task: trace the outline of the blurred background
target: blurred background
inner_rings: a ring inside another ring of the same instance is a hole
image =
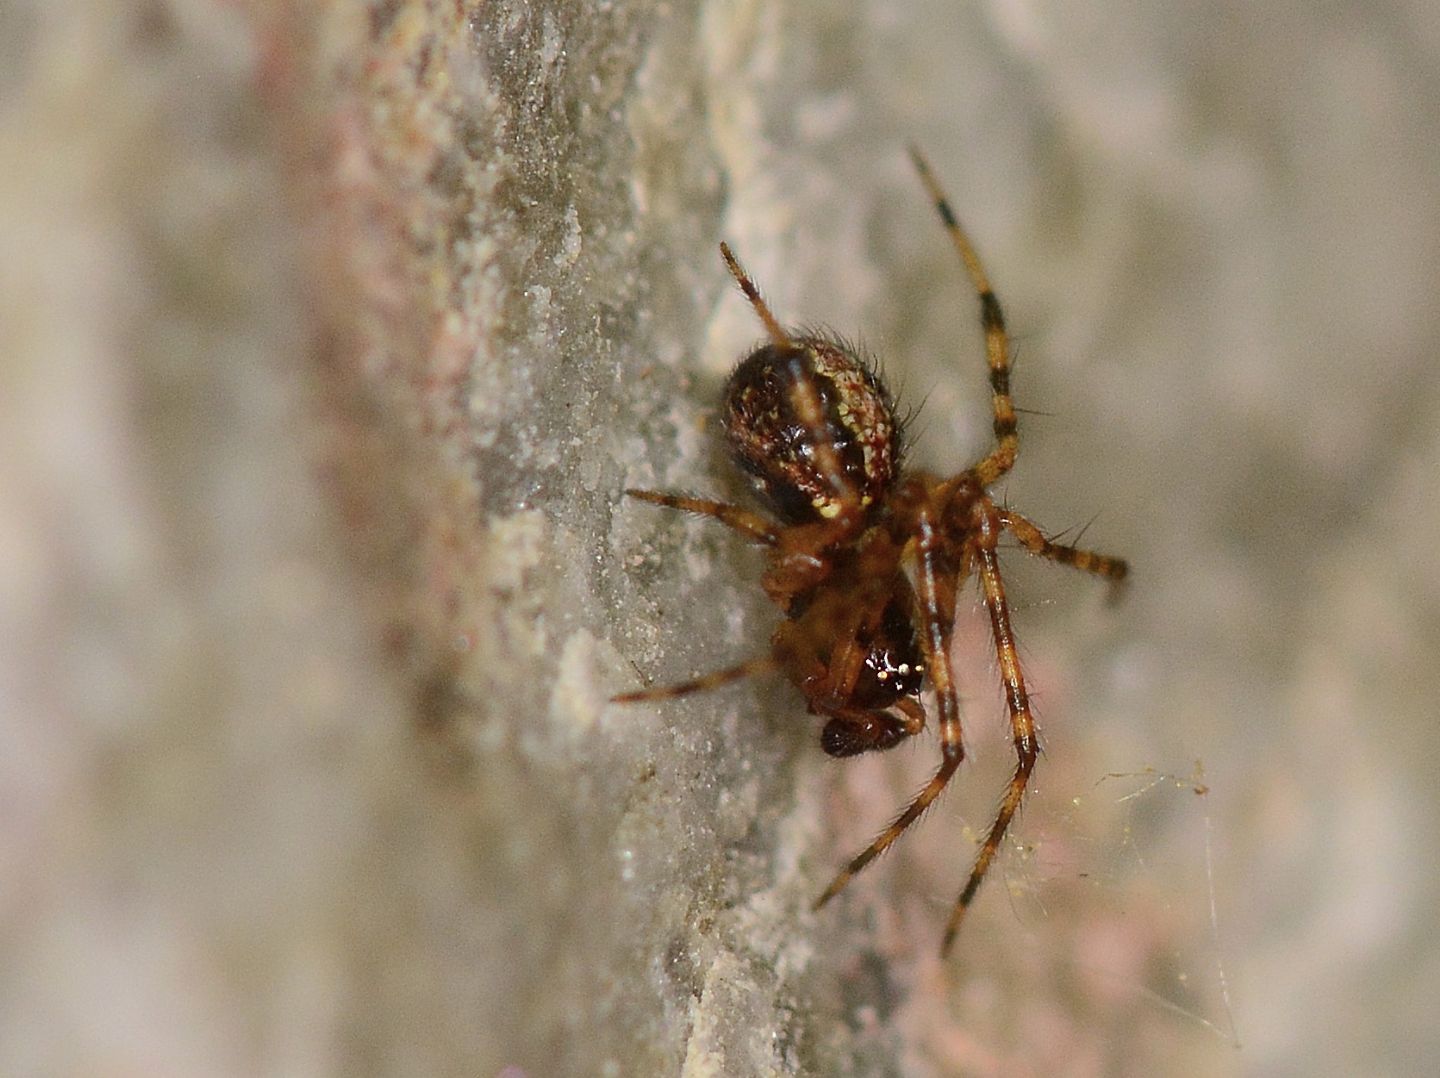
[[[1440,202],[1440,12],[1428,3],[673,2],[311,5],[19,0],[0,12],[0,821],[0,1068],[7,1073],[621,1075],[1427,1074],[1440,1050],[1436,864],[1440,578],[1430,538],[1440,530]],[[614,708],[610,694],[727,665],[763,649],[776,616],[758,587],[759,558],[720,530],[620,498],[627,485],[746,496],[716,441],[715,399],[758,328],[715,253],[731,241],[783,319],[861,338],[917,413],[911,461],[938,472],[961,468],[987,449],[988,403],[975,301],[904,154],[922,145],[984,257],[1015,335],[1022,455],[998,494],[1046,527],[1132,561],[1133,587],[1113,609],[1092,582],[1010,550],[1004,565],[1047,746],[1030,800],[948,961],[936,954],[945,919],[1012,762],[984,617],[964,611],[956,646],[973,761],[918,829],[818,915],[809,902],[936,764],[930,736],[877,760],[828,761],[794,691],[764,682],[655,706]]]

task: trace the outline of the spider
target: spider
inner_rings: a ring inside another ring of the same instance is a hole
[[[727,244],[719,246],[725,264],[762,324],[768,339],[741,361],[726,383],[723,423],[729,447],[771,512],[767,515],[731,504],[674,493],[630,489],[625,494],[649,503],[711,518],[767,549],[763,588],[783,613],[767,655],[672,686],[625,693],[613,699],[621,703],[671,699],[767,672],[780,671],[800,689],[811,713],[826,719],[819,738],[825,753],[839,758],[892,748],[926,727],[925,691],[933,697],[939,732],[941,762],[929,781],[872,843],[845,866],[813,904],[817,911],[916,822],[940,795],[965,757],[960,706],[949,657],[959,587],[974,574],[988,616],[1018,762],[945,928],[940,954],[946,956],[1027,790],[1040,749],[997,556],[1000,538],[1007,529],[1027,552],[1109,580],[1114,598],[1128,571],[1124,560],[1052,541],[1034,524],[987,493],[1017,460],[1017,417],[1010,390],[1010,360],[1002,310],[977,255],[922,154],[912,147],[910,157],[978,295],[988,365],[995,445],[979,462],[948,478],[905,468],[895,404],[872,364],[830,335],[782,327]]]

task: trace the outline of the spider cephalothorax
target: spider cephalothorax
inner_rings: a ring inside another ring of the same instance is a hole
[[[979,295],[992,397],[994,448],[977,463],[949,478],[901,468],[899,428],[892,399],[872,366],[838,340],[782,328],[726,244],[720,245],[725,262],[766,329],[768,340],[739,364],[726,387],[723,422],[733,456],[751,477],[777,520],[730,504],[663,492],[630,490],[630,495],[652,503],[713,517],[770,551],[762,586],[784,612],[766,656],[682,684],[619,695],[622,702],[671,698],[769,670],[781,670],[802,692],[810,711],[826,719],[820,735],[824,752],[839,757],[890,748],[925,728],[924,690],[933,694],[942,760],[933,777],[884,831],[845,867],[815,903],[820,907],[915,822],[941,793],[964,757],[959,701],[948,660],[959,586],[972,574],[979,578],[982,603],[988,612],[1018,763],[946,928],[941,952],[947,950],[1025,794],[1040,749],[998,564],[998,538],[1008,529],[1027,551],[1120,583],[1128,574],[1124,561],[1049,541],[1032,522],[993,501],[986,489],[1013,466],[1018,446],[1016,414],[1010,395],[1008,345],[1000,306],[970,243],[919,153],[911,155]]]

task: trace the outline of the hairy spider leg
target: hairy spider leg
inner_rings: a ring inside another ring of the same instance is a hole
[[[626,495],[654,504],[676,509],[715,519],[757,543],[773,546],[779,541],[772,525],[760,515],[726,503],[657,491],[626,489]],[[773,656],[764,656],[681,683],[620,694],[611,697],[611,702],[623,704],[667,699],[707,690],[745,678],[773,671],[777,667]]]
[[[938,798],[963,760],[964,752],[959,703],[949,663],[949,650],[953,621],[953,609],[946,612],[935,563],[944,541],[937,529],[929,505],[921,503],[916,512],[916,536],[905,548],[906,561],[913,565],[913,588],[923,623],[921,638],[929,679],[937,699],[942,761],[934,775],[899,815],[867,848],[851,860],[814,903],[811,909],[818,910],[843,889],[853,877],[895,842]]]
[[[1001,307],[973,245],[950,206],[944,193],[921,152],[913,144],[909,149],[913,164],[960,256],[979,298],[992,394],[993,429],[997,447],[972,469],[982,486],[988,487],[1013,467],[1018,451],[1017,417],[1010,391],[1010,363],[1007,334]]]
[[[736,666],[712,672],[687,681],[671,685],[624,693],[611,697],[611,703],[630,703],[668,699],[712,689],[739,680],[774,670],[777,664],[773,658],[766,656],[749,660]]]
[[[857,530],[863,520],[861,494],[846,475],[830,426],[827,422],[820,394],[803,361],[803,353],[796,352],[789,361],[793,379],[790,389],[791,405],[813,441],[816,463],[837,498],[837,513],[829,522],[837,536],[848,535]]]
[[[791,354],[789,363],[792,379],[790,390],[791,405],[810,437],[819,469],[836,495],[839,512],[831,522],[836,535],[849,535],[861,521],[861,496],[846,476],[825,415],[820,395],[804,363],[805,352],[784,330],[762,297],[756,284],[727,244],[722,242],[720,246],[722,256],[729,270],[777,347]]]
[[[1020,514],[1005,508],[999,515],[1002,523],[1030,553],[1105,579],[1109,581],[1111,602],[1118,598],[1129,573],[1128,563],[1123,559],[1072,546],[1054,542],[1046,538],[1037,526]]]
[[[625,494],[643,501],[712,518],[752,540],[763,545],[774,546],[779,541],[772,525],[760,515],[726,503],[657,491],[627,489]],[[773,658],[766,656],[673,685],[614,695],[610,702],[623,704],[666,699],[703,691],[775,669],[776,664]]]
[[[626,489],[625,495],[650,503],[712,518],[755,542],[770,546],[777,545],[778,538],[773,525],[761,515],[728,503],[659,491],[635,489]]]
[[[997,544],[1002,530],[1001,516],[989,498],[981,496],[974,509],[975,528],[973,534],[984,605],[988,613],[1017,755],[1017,767],[1002,797],[996,817],[984,842],[978,851],[971,874],[949,918],[941,945],[942,958],[949,951],[965,914],[997,853],[1001,842],[1024,797],[1040,748],[1013,632],[998,560]]]
[[[773,343],[780,349],[789,349],[793,347],[793,341],[775,317],[762,297],[754,281],[742,266],[727,243],[721,241],[720,250],[725,264],[764,326]]]

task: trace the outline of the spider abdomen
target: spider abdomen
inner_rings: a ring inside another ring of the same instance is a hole
[[[769,343],[752,352],[732,373],[725,391],[724,425],[731,452],[779,516],[788,523],[833,519],[848,505],[865,512],[882,501],[898,474],[899,439],[893,404],[883,384],[869,366],[839,344],[821,337],[797,337],[788,348]],[[801,416],[802,402],[807,388],[819,404],[821,419],[818,429]],[[821,438],[833,448],[840,476],[826,474]]]

